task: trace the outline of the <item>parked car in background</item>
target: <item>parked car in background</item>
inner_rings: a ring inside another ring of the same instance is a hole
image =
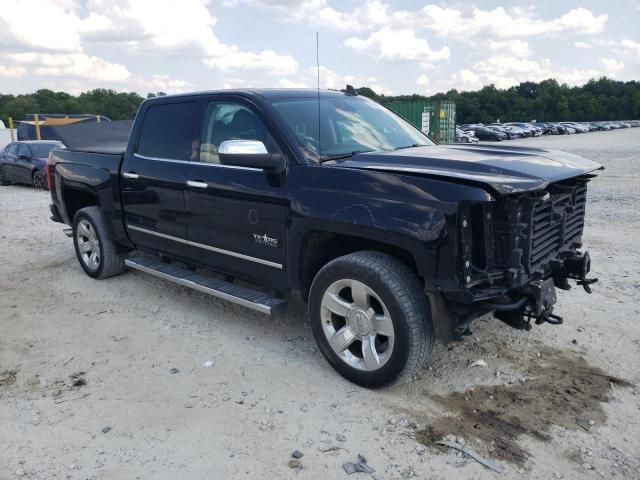
[[[37,189],[47,189],[47,176],[45,166],[50,153],[53,149],[60,148],[64,146],[60,141],[44,141],[20,141],[11,143],[4,148],[0,153],[0,185],[4,186],[13,183],[29,184],[33,186]]]
[[[537,128],[532,125],[528,123],[512,122],[506,124],[504,125],[509,125],[514,126],[529,132],[531,137],[532,136],[539,136],[542,134],[542,130]]]
[[[507,139],[511,140],[512,139],[516,138],[520,138],[521,135],[502,126],[494,125],[488,125],[485,127],[494,131],[500,132],[505,134]]]
[[[552,125],[558,129],[558,133],[566,135],[570,134],[575,133],[575,130],[567,126],[560,123],[554,122],[552,122]]]
[[[518,138],[522,138],[533,137],[532,132],[513,125],[504,125],[504,129],[512,133],[513,134],[518,136]]]
[[[540,122],[536,122],[532,124],[534,125],[534,126],[541,129],[543,135],[555,135],[559,134],[558,128],[554,125],[552,123]]]
[[[473,131],[465,131],[459,128],[456,128],[456,142],[461,143],[477,143],[478,139],[475,135]]]
[[[585,133],[589,131],[589,129],[587,126],[580,124],[576,122],[561,122],[561,124],[567,126],[571,128],[576,132],[574,133]]]
[[[475,136],[480,140],[487,141],[501,141],[507,139],[507,135],[502,132],[493,130],[487,127],[475,127],[469,130],[474,132]]]

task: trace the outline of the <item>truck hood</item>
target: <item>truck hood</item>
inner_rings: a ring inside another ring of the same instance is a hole
[[[543,189],[550,183],[577,176],[603,168],[597,163],[579,156],[556,150],[513,146],[463,145],[435,145],[388,151],[380,151],[357,154],[345,160],[338,160],[335,165],[345,168],[353,168],[402,173],[421,174],[449,179],[456,179],[484,184],[501,194],[508,194]]]

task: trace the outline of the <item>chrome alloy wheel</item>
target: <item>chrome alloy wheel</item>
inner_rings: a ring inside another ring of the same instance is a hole
[[[82,260],[86,267],[93,271],[98,270],[100,263],[100,244],[94,228],[88,220],[82,219],[78,224],[76,233],[78,249]]]
[[[372,289],[362,282],[351,279],[343,279],[335,282],[329,286],[322,297],[321,306],[321,316],[323,331],[329,344],[338,357],[348,365],[359,370],[372,371],[381,368],[389,359],[393,351],[394,341],[394,328],[388,309],[377,294]]]

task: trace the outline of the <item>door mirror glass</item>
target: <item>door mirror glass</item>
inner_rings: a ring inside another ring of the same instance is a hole
[[[285,170],[285,164],[283,155],[279,153],[269,154],[264,143],[258,140],[227,140],[220,143],[218,151],[220,164],[224,165],[237,166],[262,169],[269,172],[279,173]]]

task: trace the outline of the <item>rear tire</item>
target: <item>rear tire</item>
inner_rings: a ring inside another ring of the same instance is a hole
[[[93,206],[81,209],[75,214],[73,224],[73,237],[76,254],[81,266],[88,276],[98,279],[103,279],[123,273],[127,268],[124,262],[124,256],[119,253],[116,245],[109,236],[105,221],[99,207]]]
[[[4,167],[0,167],[0,185],[3,186],[7,186],[11,184],[6,175],[5,169]]]
[[[309,302],[309,315],[314,336],[319,348],[331,366],[346,379],[365,387],[379,387],[411,376],[431,354],[435,338],[429,306],[418,279],[408,267],[390,255],[373,251],[362,251],[343,256],[331,261],[318,272],[311,287]]]

